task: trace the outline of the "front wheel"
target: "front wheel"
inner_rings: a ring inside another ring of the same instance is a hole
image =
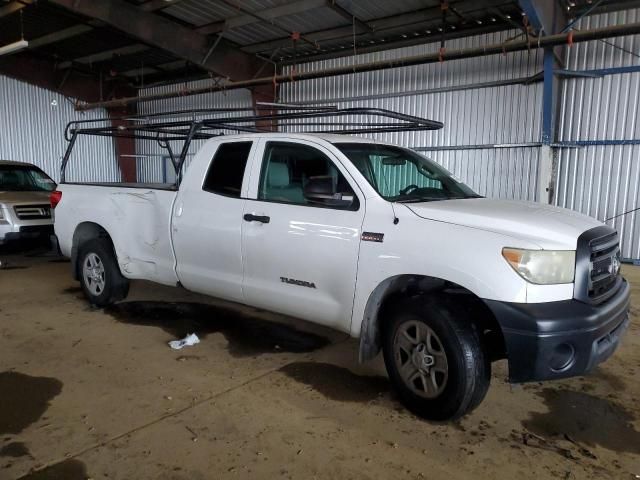
[[[424,418],[437,421],[454,420],[469,412],[481,403],[489,387],[491,367],[476,327],[463,310],[445,299],[434,296],[419,296],[398,302],[392,310],[383,330],[383,350],[386,368],[393,386],[402,401],[411,411]]]
[[[85,295],[92,304],[103,307],[111,304],[126,297],[129,289],[129,282],[120,272],[111,243],[105,238],[97,238],[88,241],[82,245],[79,254],[79,275],[83,290]]]

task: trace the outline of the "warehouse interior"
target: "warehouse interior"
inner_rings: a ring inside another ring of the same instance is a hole
[[[510,384],[505,360],[494,363],[488,397],[476,410],[453,423],[424,421],[403,408],[389,384],[381,355],[369,363],[358,362],[358,340],[323,326],[145,281],[133,281],[127,300],[104,309],[89,305],[71,274],[71,265],[49,238],[0,243],[0,479],[162,478],[167,479],[244,478],[640,478],[640,332],[638,312],[640,268],[640,2],[629,0],[0,0],[0,159],[34,164],[56,183],[135,182],[150,185],[178,183],[206,138],[193,138],[181,170],[174,171],[174,155],[183,145],[140,138],[83,136],[71,151],[70,121],[124,130],[138,119],[163,114],[176,123],[194,118],[198,109],[222,122],[246,114],[245,131],[303,133],[315,128],[314,122],[277,116],[288,109],[364,109],[319,128],[320,132],[349,132],[348,122],[372,122],[368,109],[382,109],[443,123],[443,128],[364,132],[356,135],[409,148],[433,160],[482,197],[548,204],[584,214],[618,231],[623,274],[631,285],[630,326],[615,355],[587,375],[549,382]],[[202,342],[184,351],[172,351],[166,344],[194,330]]]

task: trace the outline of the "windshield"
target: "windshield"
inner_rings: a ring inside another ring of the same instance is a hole
[[[454,178],[447,170],[425,157],[405,148],[384,145],[363,143],[336,143],[335,146],[342,151],[383,198],[389,201],[408,202],[434,201],[439,200],[473,198],[480,197],[467,186]]]
[[[37,167],[30,166],[10,165],[0,165],[0,191],[53,191],[56,187],[55,182]]]

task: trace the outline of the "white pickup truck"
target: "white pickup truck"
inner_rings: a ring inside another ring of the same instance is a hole
[[[73,272],[91,303],[101,306],[126,298],[130,279],[145,279],[295,317],[343,331],[360,340],[360,361],[371,359],[382,349],[390,381],[405,405],[423,417],[437,420],[456,419],[479,405],[489,388],[492,361],[506,357],[511,382],[548,380],[584,374],[612,355],[628,323],[630,287],[620,274],[620,253],[617,231],[589,217],[571,211],[542,204],[482,198],[433,161],[408,149],[361,138],[329,134],[248,133],[211,138],[198,150],[178,187],[137,184],[74,184],[63,181],[51,196],[55,212],[55,230],[62,253],[71,259]]]

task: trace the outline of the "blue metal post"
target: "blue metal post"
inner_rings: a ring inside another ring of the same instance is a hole
[[[537,176],[537,188],[536,197],[539,202],[546,203],[551,203],[553,195],[554,171],[554,151],[552,146],[554,141],[556,109],[558,102],[559,92],[554,75],[554,71],[556,62],[553,48],[544,49],[543,65],[542,130],[540,151]],[[567,24],[565,13],[559,2],[547,0],[519,0],[520,5],[527,17],[531,26],[535,29],[538,35],[547,35],[554,34]]]
[[[543,94],[542,117],[542,143],[549,146],[553,141],[553,128],[554,106],[554,71],[555,61],[552,47],[544,50],[543,69]]]

